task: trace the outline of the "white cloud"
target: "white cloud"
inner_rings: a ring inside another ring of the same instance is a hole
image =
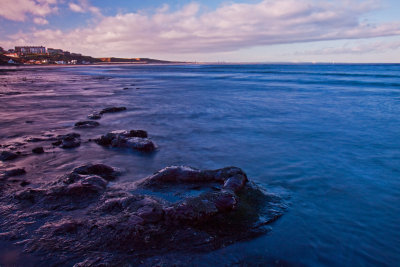
[[[37,17],[33,19],[34,23],[40,25],[44,25],[48,24],[48,21],[46,19],[38,17]]]
[[[399,22],[375,25],[371,25],[361,21],[365,14],[377,8],[376,1],[358,1],[340,0],[336,1],[292,0],[264,0],[253,4],[234,3],[224,5],[212,11],[204,11],[199,4],[193,3],[185,6],[178,10],[172,11],[166,6],[158,9],[153,14],[149,14],[141,12],[120,14],[110,17],[100,17],[95,25],[64,32],[59,30],[40,30],[30,33],[20,33],[11,37],[9,43],[15,42],[26,43],[42,43],[47,46],[58,47],[95,56],[110,55],[123,56],[150,53],[164,54],[177,53],[205,53],[233,51],[254,46],[306,42],[325,40],[358,39],[385,36],[400,35],[400,26]],[[79,6],[83,9],[92,12],[89,4],[84,6],[85,1],[79,1]]]
[[[69,3],[69,7],[72,11],[82,13],[86,12],[85,11],[81,6],[75,3]]]
[[[25,21],[28,14],[34,15],[38,17],[43,17],[49,14],[57,11],[57,0],[1,0],[0,7],[0,17],[4,17],[6,19],[16,21]]]
[[[78,13],[83,13],[90,12],[96,15],[100,15],[101,14],[99,9],[96,7],[91,5],[89,1],[87,0],[79,0],[76,2],[70,2],[69,5],[70,10],[71,10]]]

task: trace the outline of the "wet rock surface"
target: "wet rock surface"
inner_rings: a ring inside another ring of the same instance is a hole
[[[0,160],[3,161],[9,161],[17,158],[18,156],[18,154],[10,151],[3,151],[1,152],[0,153]]]
[[[43,147],[35,147],[37,148],[33,148],[32,151],[34,154],[43,154],[44,152],[44,151]]]
[[[94,128],[100,126],[100,123],[99,123],[95,121],[82,121],[75,123],[74,127],[80,129],[85,128]]]
[[[102,115],[99,113],[95,112],[90,114],[86,117],[89,119],[94,120],[98,120],[102,118]]]
[[[127,108],[125,107],[108,107],[106,108],[105,108],[98,113],[101,115],[102,115],[106,113],[112,113],[121,112],[127,110]]]
[[[0,186],[0,225],[3,230],[1,237],[23,247],[26,251],[38,256],[44,262],[50,262],[55,265],[98,266],[129,264],[137,265],[147,258],[177,251],[189,252],[214,250],[237,241],[255,237],[268,231],[266,225],[280,216],[284,209],[280,199],[274,195],[265,193],[255,185],[249,182],[245,173],[239,168],[231,167],[215,170],[199,170],[188,167],[176,166],[168,167],[140,181],[121,188],[109,183],[116,180],[120,172],[115,168],[102,164],[85,164],[47,184],[15,188]]]
[[[110,147],[129,148],[135,150],[146,152],[150,152],[156,150],[156,146],[153,141],[150,140],[146,131],[140,130],[129,130],[131,131],[123,130],[118,131],[113,131],[104,135],[99,138],[95,139],[96,143],[103,146]]]
[[[26,174],[26,173],[25,169],[21,168],[17,168],[13,169],[7,170],[4,172],[4,177],[11,177],[18,176]]]
[[[108,107],[103,109],[99,112],[94,112],[88,115],[87,118],[91,120],[97,120],[101,119],[103,114],[110,113],[114,113],[121,112],[127,110],[127,108],[125,107]]]
[[[56,141],[52,143],[55,146],[59,146],[62,148],[67,149],[72,148],[79,147],[81,143],[80,136],[80,134],[74,133],[69,133],[71,134],[61,135],[57,136]]]

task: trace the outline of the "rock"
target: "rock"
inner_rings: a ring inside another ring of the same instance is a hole
[[[145,223],[155,223],[161,220],[162,220],[164,213],[163,208],[162,210],[161,205],[148,205],[143,207],[142,207],[137,210],[137,215],[144,220]]]
[[[155,144],[149,139],[145,138],[135,137],[131,138],[127,138],[125,143],[123,146],[137,150],[146,152],[150,152],[155,150],[156,148]]]
[[[147,132],[142,130],[134,130],[128,131],[122,130],[120,131],[114,131],[106,134],[95,140],[96,143],[103,146],[108,146],[124,148],[129,148],[145,152],[150,152],[156,150],[156,145],[151,140],[147,138]]]
[[[91,176],[89,177],[85,177],[80,181],[63,188],[61,191],[56,191],[56,193],[61,195],[80,196],[86,196],[92,194],[90,193],[95,193],[95,194],[103,192],[105,190],[107,183],[104,179],[98,176]]]
[[[102,118],[102,115],[99,113],[95,112],[95,113],[90,114],[86,117],[88,117],[88,119],[94,120],[98,120]]]
[[[281,216],[283,211],[279,198],[267,195],[261,190],[247,181],[246,175],[240,168],[230,167],[214,170],[202,170],[181,166],[167,167],[137,183],[108,186],[108,180],[115,179],[117,171],[112,167],[102,164],[88,164],[76,168],[56,181],[45,184],[35,184],[35,188],[19,188],[14,190],[6,201],[0,197],[0,210],[4,223],[0,219],[0,227],[4,233],[10,233],[22,239],[19,244],[23,245],[26,251],[40,255],[42,263],[51,262],[55,265],[98,266],[111,266],[140,265],[140,261],[155,256],[162,260],[165,252],[171,255],[211,251],[231,244],[238,241],[256,237],[267,232],[269,228],[265,225]]]
[[[30,182],[28,182],[24,180],[25,181],[23,181],[19,184],[23,187],[24,187],[30,184]]]
[[[184,166],[173,166],[167,167],[137,183],[138,188],[148,188],[153,190],[157,189],[163,191],[170,189],[176,192],[173,188],[178,185],[188,189],[193,188],[197,189],[200,194],[196,197],[190,197],[165,209],[166,219],[169,223],[175,224],[186,223],[198,223],[208,219],[217,214],[222,213],[229,212],[237,208],[239,197],[237,193],[244,189],[248,180],[246,175],[240,168],[230,167],[214,170],[200,170]],[[215,183],[222,184],[222,188],[215,193]],[[184,190],[181,194],[185,194]],[[195,187],[190,185],[196,185]]]
[[[76,133],[69,133],[71,134],[61,135],[57,136],[57,141],[52,143],[52,144],[56,146],[60,146],[61,144],[61,147],[66,149],[71,148],[79,147],[80,145],[80,135]]]
[[[60,146],[62,144],[62,140],[58,140],[54,142],[51,144],[54,146]]]
[[[7,177],[11,177],[18,176],[26,174],[26,173],[25,169],[21,168],[16,168],[14,169],[13,169],[5,171],[4,175]]]
[[[38,142],[47,141],[46,139],[37,137],[29,137],[25,140],[28,142],[33,142],[31,143]]]
[[[85,186],[91,186],[96,187],[100,189],[105,189],[107,185],[107,181],[105,180],[99,176],[91,176],[87,177],[86,176],[83,180],[82,178],[81,184]]]
[[[245,173],[239,168],[235,167],[228,167],[220,169],[214,170],[205,170],[203,171],[189,167],[185,166],[171,166],[163,169],[157,172],[143,181],[143,185],[149,185],[163,183],[195,183],[216,182],[224,184],[223,188],[227,190],[231,190],[236,192],[243,188],[247,181],[247,177]]]
[[[146,138],[148,137],[148,133],[146,131],[142,130],[130,130],[129,133],[129,137],[135,137]]]
[[[94,128],[100,126],[100,123],[93,121],[81,121],[76,123],[75,124],[75,128]]]
[[[105,179],[106,180],[110,181],[111,180],[115,180],[119,174],[119,171],[111,167],[104,164],[88,164],[75,168],[72,172],[73,174],[86,175],[98,175]]]
[[[107,107],[109,108],[105,108],[102,110],[100,112],[101,115],[107,113],[114,113],[124,111],[128,108],[125,107]]]
[[[222,192],[222,193],[218,195],[215,201],[215,205],[218,210],[223,212],[230,211],[236,208],[237,202],[237,197],[233,194],[230,192]]]
[[[17,154],[13,152],[7,151],[2,151],[0,154],[0,160],[3,161],[7,161],[15,159],[18,157],[18,154]]]
[[[32,148],[32,152],[36,154],[43,154],[44,152],[44,151],[43,147],[37,147],[33,149]]]
[[[64,219],[59,222],[52,224],[48,224],[43,227],[49,227],[47,228],[52,229],[54,234],[56,235],[72,233],[76,231],[78,227],[82,225],[83,224],[79,222],[74,220],[66,219]]]

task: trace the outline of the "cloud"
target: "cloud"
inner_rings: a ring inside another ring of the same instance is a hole
[[[44,25],[48,24],[48,21],[46,19],[38,17],[37,17],[33,19],[34,23],[40,25]]]
[[[149,53],[165,54],[176,53],[205,53],[234,51],[244,48],[266,45],[307,42],[327,40],[356,39],[400,35],[400,23],[370,24],[363,22],[363,16],[377,8],[377,1],[358,1],[340,0],[336,1],[292,0],[264,0],[253,4],[236,3],[226,4],[214,10],[205,10],[201,5],[194,3],[185,6],[178,10],[172,11],[166,6],[160,8],[151,14],[142,12],[119,14],[108,17],[99,17],[96,24],[83,28],[79,28],[64,32],[60,30],[39,30],[29,33],[20,33],[10,37],[9,42],[32,43],[42,43],[48,46],[71,50],[95,56],[108,55],[122,56]],[[86,10],[90,10],[82,4],[86,1],[80,1],[79,6]]]
[[[76,2],[70,2],[69,5],[70,10],[71,10],[78,13],[83,13],[90,12],[96,15],[101,15],[100,10],[96,7],[92,6],[88,0],[79,0]]]
[[[75,3],[69,3],[69,7],[72,11],[82,13],[86,12],[85,11],[81,6]]]
[[[25,21],[28,14],[34,15],[38,17],[43,17],[58,10],[56,5],[58,0],[2,0],[0,4],[0,17],[10,20],[17,21]],[[45,21],[41,20],[42,24]]]

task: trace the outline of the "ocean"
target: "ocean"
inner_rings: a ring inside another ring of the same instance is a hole
[[[199,266],[263,266],[267,265],[278,266],[399,266],[400,259],[400,65],[380,64],[267,64],[233,65],[116,65],[56,67],[28,67],[0,73],[0,144],[22,141],[26,136],[70,132],[75,122],[86,119],[87,115],[108,106],[126,106],[128,111],[102,117],[101,126],[93,129],[75,130],[86,140],[113,130],[126,129],[144,129],[158,146],[157,152],[150,155],[124,150],[106,149],[91,142],[83,142],[79,148],[66,151],[59,150],[39,156],[27,157],[12,163],[0,163],[0,170],[11,167],[24,167],[32,184],[45,182],[87,162],[100,162],[123,169],[125,173],[114,183],[120,186],[138,180],[170,165],[186,165],[201,169],[214,169],[232,165],[242,168],[251,180],[268,192],[280,197],[285,208],[283,216],[270,225],[270,232],[252,240],[244,240],[211,252],[187,255],[188,263]]]

